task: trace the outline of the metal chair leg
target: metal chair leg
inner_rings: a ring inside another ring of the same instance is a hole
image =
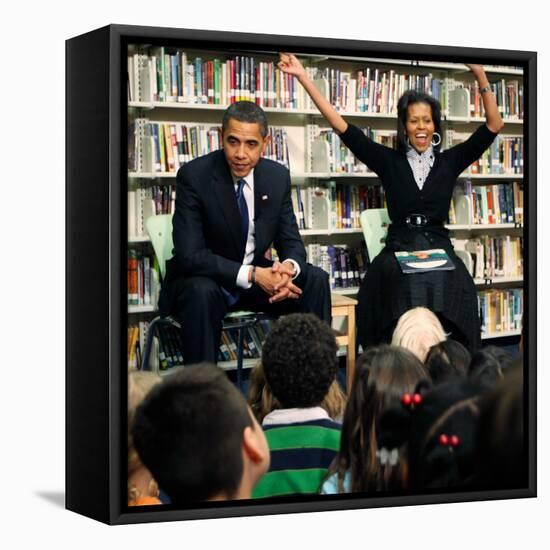
[[[240,390],[243,391],[242,384],[242,372],[243,366],[244,344],[244,326],[242,326],[238,329],[239,331],[239,336],[238,340],[239,342],[238,346],[237,367],[237,384]]]

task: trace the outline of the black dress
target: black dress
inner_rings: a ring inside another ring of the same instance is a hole
[[[357,318],[358,341],[363,348],[390,340],[392,331],[400,315],[413,307],[424,306],[435,312],[442,321],[446,330],[452,332],[451,337],[460,341],[473,353],[480,345],[480,327],[476,289],[473,280],[462,261],[457,257],[450,241],[448,231],[443,225],[447,219],[454,186],[459,175],[487,149],[497,135],[483,124],[464,142],[440,153],[434,152],[434,163],[422,188],[418,187],[406,154],[377,143],[366,137],[360,129],[350,124],[340,137],[358,159],[363,162],[380,177],[385,192],[389,216],[391,220],[385,247],[370,265],[359,292]],[[437,271],[413,274],[403,274],[394,255],[398,250],[420,250],[430,248],[444,248],[457,268],[451,271]],[[403,221],[411,214],[422,214],[432,222],[422,227],[411,227]]]

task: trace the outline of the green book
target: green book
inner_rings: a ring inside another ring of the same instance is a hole
[[[403,273],[414,273],[432,271],[441,271],[454,270],[455,266],[445,250],[441,249],[430,249],[432,250],[410,251],[401,251],[395,252],[396,258]]]

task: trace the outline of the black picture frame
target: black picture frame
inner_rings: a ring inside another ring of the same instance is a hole
[[[536,146],[537,124],[537,56],[535,52],[380,42],[120,25],[111,25],[66,41],[66,508],[109,524],[117,524],[316,511],[532,497],[536,495],[536,216],[537,170]],[[175,509],[169,506],[128,509],[125,502],[126,460],[126,214],[126,123],[127,117],[125,60],[127,44],[142,42],[233,51],[284,51],[334,54],[355,57],[408,58],[522,66],[524,71],[525,116],[524,127],[525,148],[524,179],[529,183],[525,187],[524,278],[525,282],[524,363],[526,436],[528,455],[528,486],[522,489],[479,492],[430,493],[368,497],[353,494],[280,500],[275,502],[234,501],[226,503],[198,503],[189,509]]]

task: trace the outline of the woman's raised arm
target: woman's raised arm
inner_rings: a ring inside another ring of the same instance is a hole
[[[486,124],[489,129],[494,132],[497,133],[501,131],[504,125],[502,118],[498,109],[497,103],[488,81],[485,71],[482,65],[467,64],[468,68],[472,71],[478,83],[482,98],[486,119]]]
[[[288,74],[294,75],[302,85],[323,116],[334,130],[339,134],[345,132],[348,126],[347,123],[325,97],[321,93],[312,82],[304,68],[298,59],[293,54],[287,53],[280,53],[280,59],[278,66],[282,71]]]

